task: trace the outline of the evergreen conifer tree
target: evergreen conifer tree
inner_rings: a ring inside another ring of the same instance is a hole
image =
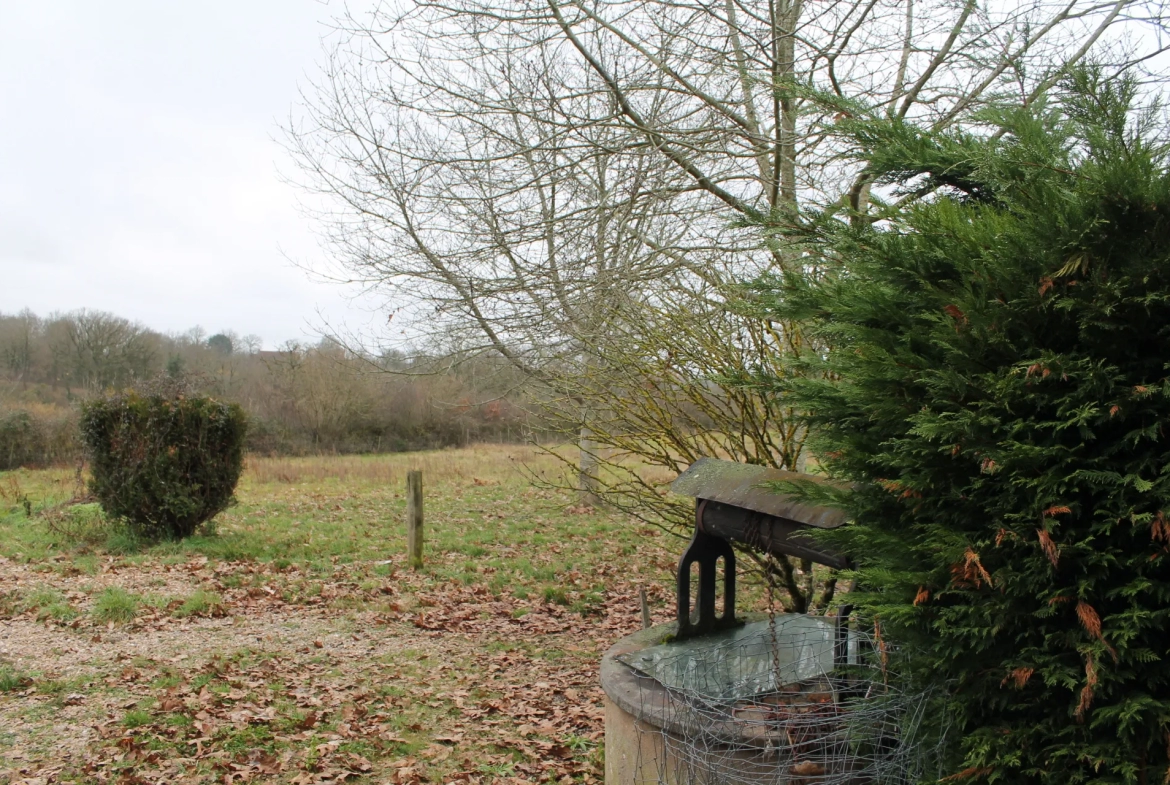
[[[896,120],[855,121],[851,129],[868,147],[867,159],[876,187],[930,194],[880,221],[821,214],[778,229],[809,255],[807,278],[756,282],[757,299],[766,317],[801,318],[826,352],[806,357],[790,378],[756,380],[803,407],[822,469],[852,485],[849,491],[803,488],[850,510],[853,523],[831,535],[855,557],[857,586],[851,600],[910,658],[913,673],[944,688],[951,742],[944,766],[947,781],[981,783],[1166,783],[1170,779],[1170,170],[1154,113],[1134,110],[1136,85],[1085,70],[1045,106],[1000,113],[1001,133],[937,135]]]

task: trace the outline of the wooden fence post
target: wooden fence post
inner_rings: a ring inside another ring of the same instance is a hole
[[[408,472],[407,479],[407,539],[408,561],[411,568],[416,570],[423,567],[423,501],[422,474],[421,470],[413,470]]]

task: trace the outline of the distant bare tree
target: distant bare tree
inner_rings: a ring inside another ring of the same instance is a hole
[[[126,385],[134,380],[153,374],[157,362],[159,336],[128,320],[108,313],[85,309],[50,317],[46,328],[53,357],[66,383],[93,392]]]
[[[237,348],[244,353],[249,354],[255,354],[261,350],[263,342],[260,336],[253,334],[249,334],[239,337],[237,343]]]
[[[0,314],[0,361],[12,376],[19,380],[22,388],[27,388],[38,355],[40,333],[44,330],[42,321],[27,308],[15,315]]]

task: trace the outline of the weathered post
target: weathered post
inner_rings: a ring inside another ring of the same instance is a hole
[[[421,470],[413,470],[408,472],[407,479],[407,541],[408,561],[411,569],[421,569],[423,565],[423,503],[422,474]]]

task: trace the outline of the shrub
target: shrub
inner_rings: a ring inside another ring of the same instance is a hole
[[[758,285],[769,314],[803,319],[809,336],[828,349],[793,369],[801,375],[771,382],[808,413],[817,457],[830,474],[852,482],[849,492],[802,490],[807,497],[832,495],[852,513],[853,524],[828,537],[854,554],[860,590],[852,597],[913,660],[916,674],[945,687],[955,746],[945,760],[947,781],[998,783],[1161,783],[1170,779],[1170,335],[1170,176],[1165,148],[1132,110],[1133,84],[1120,79],[1107,87],[1090,72],[1077,75],[1062,103],[1006,117],[1004,135],[936,134],[893,121],[858,124],[876,183],[935,193],[887,222],[819,220],[784,230],[820,263],[821,276]]]
[[[82,406],[81,429],[89,458],[92,477],[89,487],[109,516],[124,518],[135,532],[147,537],[181,538],[191,535],[199,525],[225,509],[233,500],[233,493],[242,470],[246,421],[241,408],[204,397],[189,397],[179,394],[143,394],[128,392],[90,401]]]

